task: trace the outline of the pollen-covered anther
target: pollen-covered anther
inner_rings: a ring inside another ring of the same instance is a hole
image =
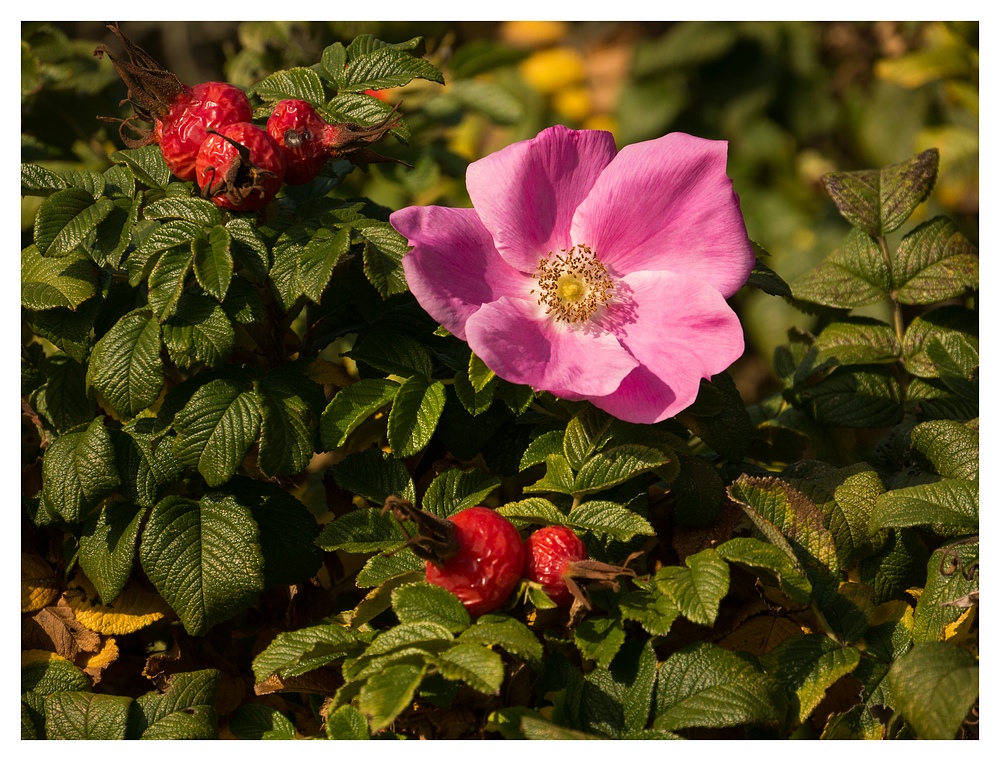
[[[581,244],[541,259],[533,276],[538,282],[538,288],[530,292],[539,294],[537,303],[546,307],[546,314],[553,316],[556,321],[575,323],[586,321],[594,315],[600,307],[612,298],[614,290],[613,282],[606,269],[589,246]]]

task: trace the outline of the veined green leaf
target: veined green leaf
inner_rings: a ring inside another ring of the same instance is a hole
[[[139,554],[143,569],[158,591],[178,615],[186,630],[193,636],[202,636],[212,627],[250,606],[264,589],[264,559],[261,551],[258,527],[250,511],[231,497],[208,495],[198,502],[177,496],[166,497],[152,509],[142,535]]]
[[[355,706],[350,704],[341,706],[327,716],[326,729],[327,738],[333,740],[367,740],[371,738],[367,720]]]
[[[70,254],[82,244],[87,237],[112,210],[114,203],[111,199],[103,198],[95,201],[92,193],[81,188],[70,187],[56,192],[47,198],[38,209],[34,224],[34,242],[41,256],[60,257]]]
[[[424,582],[417,582],[396,588],[392,593],[392,607],[401,623],[429,621],[442,625],[454,633],[458,633],[469,627],[471,619],[462,602],[452,593],[440,587]]]
[[[382,372],[408,377],[415,375],[430,377],[433,369],[430,352],[422,343],[407,335],[396,332],[379,329],[369,331],[360,335],[353,348],[347,355],[356,361],[365,363]]]
[[[425,673],[425,669],[414,665],[400,664],[391,666],[369,678],[360,691],[358,701],[360,710],[369,717],[372,730],[377,731],[391,723],[410,703]]]
[[[804,723],[826,694],[826,689],[843,676],[852,672],[860,662],[861,652],[852,647],[842,647],[824,634],[810,634],[790,637],[781,642],[761,659],[762,667],[797,697],[795,722]]]
[[[388,440],[395,456],[401,458],[414,454],[426,447],[436,428],[445,404],[445,390],[441,381],[430,381],[420,375],[414,375],[406,380],[395,395],[388,419]]]
[[[443,472],[430,483],[421,503],[423,509],[445,518],[449,517],[466,508],[481,504],[484,499],[500,485],[501,479],[476,470],[464,471],[454,468]]]
[[[953,740],[979,693],[979,667],[974,657],[966,650],[947,642],[926,642],[918,644],[908,653],[892,664],[888,678],[898,708],[918,736],[925,739]]]
[[[563,442],[563,451],[573,470],[580,470],[585,463],[606,443],[609,437],[608,433],[614,418],[599,409],[588,406],[570,420],[566,427]]]
[[[618,652],[625,640],[625,632],[621,617],[591,617],[586,619],[577,626],[574,635],[574,642],[584,657],[593,660],[602,668],[607,668]]]
[[[961,479],[947,478],[940,481],[889,491],[879,496],[871,521],[871,530],[890,527],[897,528],[912,526],[928,526],[948,534],[954,532],[964,533],[977,531],[979,524],[979,482]]]
[[[550,454],[545,457],[546,467],[546,473],[540,480],[523,488],[525,493],[534,493],[555,492],[565,494],[574,494],[574,475],[567,459],[562,453]]]
[[[803,604],[810,600],[812,588],[810,583],[796,560],[778,547],[751,537],[737,537],[723,543],[716,548],[717,553],[726,560],[756,570],[762,569],[767,572],[766,576],[774,578],[784,593],[797,602]]]
[[[459,643],[436,655],[434,662],[443,677],[455,681],[460,680],[479,692],[489,695],[498,695],[504,679],[504,665],[500,655],[486,646],[475,643]]]
[[[197,281],[206,292],[220,302],[225,298],[233,273],[233,260],[230,251],[232,242],[230,234],[226,227],[216,226],[211,229],[207,238],[198,237],[192,241],[194,273]]]
[[[133,701],[130,697],[82,692],[57,692],[47,697],[45,703],[45,729],[46,739],[55,740],[125,740],[126,736],[128,714]]]
[[[219,486],[236,473],[246,453],[258,436],[261,423],[260,405],[256,395],[243,384],[234,378],[224,377],[210,381],[195,391],[184,407],[174,418],[174,427],[178,435],[174,442],[174,453],[182,463],[196,467],[210,486]]]
[[[932,310],[915,318],[906,329],[903,345],[903,366],[911,373],[923,378],[938,378],[950,374],[932,354],[934,341],[949,345],[956,344],[959,348],[959,354],[967,354],[971,359],[969,370],[974,370],[978,365],[979,342],[978,337],[979,327],[976,312],[958,305],[947,305]]]
[[[565,525],[568,517],[547,499],[533,497],[515,502],[508,503],[497,508],[497,512],[514,521],[528,524],[553,525]]]
[[[314,302],[318,304],[336,266],[347,253],[350,247],[350,229],[345,227],[334,232],[324,228],[317,231],[299,253],[298,270],[298,277],[303,293]]]
[[[89,518],[83,526],[80,538],[79,557],[80,566],[96,589],[103,604],[110,605],[123,590],[131,574],[136,551],[136,545],[141,521],[146,511],[126,502],[107,502],[100,511]]]
[[[286,678],[301,675],[322,667],[357,650],[365,643],[353,629],[332,624],[322,624],[288,632],[282,632],[258,655],[254,658],[252,666],[256,680],[261,683],[274,673]]]
[[[403,86],[415,78],[421,78],[443,84],[444,80],[440,71],[429,61],[414,56],[404,51],[389,47],[372,50],[365,55],[350,58],[344,76],[344,89],[348,91],[359,92],[369,89],[382,89]]]
[[[660,569],[655,576],[656,587],[669,598],[686,618],[695,623],[709,626],[713,625],[718,614],[719,603],[729,590],[729,567],[714,549],[709,548],[685,559],[685,568],[678,566],[667,566]]]
[[[360,496],[381,507],[389,496],[393,495],[412,502],[416,500],[413,482],[404,464],[389,454],[373,448],[350,455],[331,469],[338,486]]]
[[[543,656],[543,647],[537,638],[525,624],[518,620],[501,614],[485,614],[477,618],[475,624],[465,629],[458,637],[460,642],[476,642],[493,647],[499,647],[513,655],[524,659],[535,666],[540,666]]]
[[[237,739],[246,740],[291,740],[296,738],[296,732],[295,725],[282,713],[275,708],[259,704],[246,703],[239,706],[229,724],[229,729]]]
[[[184,292],[184,286],[188,273],[192,270],[194,239],[189,247],[176,247],[164,251],[150,271],[148,283],[148,304],[157,318],[162,322],[175,313],[177,304]]]
[[[175,674],[162,693],[152,692],[135,699],[135,710],[130,711],[128,737],[134,739],[186,739],[199,740],[216,739],[218,734],[217,717],[214,706],[220,672],[212,669]]]
[[[47,381],[31,395],[31,402],[37,413],[51,424],[59,434],[67,432],[76,427],[90,422],[95,416],[95,405],[88,396],[85,383],[85,370],[81,364],[63,354],[55,354],[44,359],[41,364],[41,368]]]
[[[843,216],[854,225],[862,229],[874,238],[883,235],[901,226],[920,203],[928,197],[936,179],[938,164],[938,149],[930,149],[908,160],[881,169],[831,173],[823,176],[823,183]]]
[[[222,224],[222,213],[216,205],[205,198],[183,197],[174,196],[161,199],[146,206],[143,210],[143,216],[147,219],[178,219],[187,220],[203,227],[217,226]]]
[[[151,145],[133,149],[117,151],[111,154],[109,158],[115,162],[129,167],[143,183],[152,188],[164,188],[170,182],[171,174],[158,145]]]
[[[899,301],[906,304],[928,304],[940,302],[960,295],[968,289],[977,289],[979,284],[979,265],[978,252],[952,221],[944,217],[936,217],[913,230],[901,241],[895,256],[893,274]]]
[[[320,387],[296,369],[285,367],[270,372],[258,385],[262,416],[260,445],[258,461],[263,473],[268,476],[293,475],[302,471],[308,464],[314,452],[313,440],[319,408],[325,400]]]
[[[29,163],[21,163],[21,195],[38,195],[47,196],[52,192],[66,188],[68,184],[59,174],[37,164]]]
[[[163,362],[160,352],[160,326],[148,309],[138,309],[123,316],[95,343],[88,366],[86,383],[102,406],[121,420],[129,419],[153,404],[159,395],[163,385]]]
[[[119,486],[120,481],[115,462],[115,451],[109,432],[104,426],[103,417],[92,420],[86,430],[62,435],[52,442],[47,451],[42,463],[42,494],[50,507],[69,523],[77,523],[85,517],[90,508]]]
[[[593,500],[580,504],[569,512],[563,523],[598,534],[607,535],[620,541],[627,541],[636,535],[652,536],[656,533],[646,519],[617,503],[603,500]]]
[[[20,694],[32,692],[44,697],[62,691],[85,691],[90,689],[90,681],[85,673],[68,660],[53,653],[36,651],[22,656]]]
[[[786,699],[783,692],[763,671],[751,656],[730,652],[705,642],[686,646],[668,658],[660,667],[657,683],[654,728],[670,730],[691,727],[721,727],[763,723],[779,720],[785,715]]]
[[[564,432],[560,430],[553,430],[541,434],[530,443],[521,458],[519,470],[523,471],[534,465],[545,462],[548,455],[563,453],[563,444]]]
[[[319,424],[321,445],[327,451],[335,449],[345,444],[349,435],[368,418],[391,402],[400,388],[399,384],[389,379],[364,379],[339,390],[322,413]]]
[[[795,298],[833,307],[852,308],[875,303],[887,298],[892,288],[892,281],[888,266],[875,240],[864,230],[855,228],[848,234],[843,243],[816,268],[792,285]]]
[[[394,518],[389,515],[383,515],[380,508],[363,508],[346,513],[327,525],[316,540],[318,546],[327,550],[340,550],[357,553],[371,552],[396,548],[403,544],[404,538]]]
[[[43,257],[35,245],[30,245],[21,252],[21,305],[27,309],[42,310],[63,307],[74,310],[97,293],[97,272],[93,264],[82,254],[70,252],[59,258]]]
[[[126,263],[129,275],[129,284],[135,287],[148,278],[163,252],[172,249],[180,249],[179,255],[190,253],[193,240],[205,234],[202,226],[186,220],[171,220],[154,229],[139,245],[137,249],[129,254]]]
[[[317,73],[310,68],[300,67],[295,67],[290,69],[282,70],[270,75],[257,84],[252,90],[262,99],[269,102],[287,99],[297,99],[304,100],[315,106],[320,106],[325,102],[326,96],[321,79]]]
[[[858,428],[891,426],[899,422],[903,416],[902,395],[898,381],[889,368],[882,365],[856,365],[836,368],[831,374],[814,385],[805,388],[797,394],[802,404],[807,405],[813,417],[821,423],[829,426]]]
[[[822,361],[832,358],[842,365],[885,363],[896,361],[900,356],[902,351],[892,326],[874,318],[858,317],[848,317],[825,327],[817,338],[815,346],[819,351],[817,360]]]
[[[979,423],[978,418],[967,423],[951,420],[938,420],[922,423],[913,428],[910,435],[913,449],[924,455],[942,477],[975,480],[979,479]]]
[[[360,588],[366,588],[379,587],[390,579],[414,572],[418,572],[422,576],[424,572],[426,563],[415,555],[408,547],[391,554],[376,554],[369,559],[358,573],[356,579],[356,585]]]
[[[926,567],[926,584],[918,600],[914,613],[913,636],[914,642],[934,642],[945,638],[947,626],[957,621],[968,607],[972,606],[978,598],[980,582],[978,571],[980,548],[977,543],[949,545],[932,553]]]

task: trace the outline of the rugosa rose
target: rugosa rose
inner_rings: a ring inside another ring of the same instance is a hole
[[[410,207],[391,214],[390,222],[413,246],[402,262],[409,286],[422,308],[463,341],[501,378],[572,400],[587,400],[620,419],[639,423],[659,422],[693,403],[701,380],[724,370],[744,352],[740,321],[725,301],[744,284],[756,260],[726,168],[727,144],[677,133],[617,150],[611,133],[597,131],[576,131],[558,125],[469,165],[466,182],[474,208]]]

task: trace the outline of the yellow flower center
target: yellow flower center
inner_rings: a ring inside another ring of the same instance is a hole
[[[538,282],[538,287],[530,292],[538,294],[538,304],[546,306],[546,313],[554,316],[555,320],[576,323],[585,321],[592,317],[599,307],[611,299],[613,292],[613,282],[606,269],[588,245],[577,245],[554,256],[550,253],[548,257],[540,259],[537,269],[533,276]]]

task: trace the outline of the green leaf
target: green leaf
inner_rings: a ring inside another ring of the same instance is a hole
[[[724,372],[712,377],[710,381],[703,380],[699,392],[699,402],[705,391],[718,398],[719,408],[705,415],[691,411],[679,415],[677,419],[713,449],[728,460],[735,462],[741,461],[749,449],[754,432],[754,427],[746,410],[746,406],[731,376]]]
[[[203,198],[173,196],[164,198],[149,204],[143,210],[143,216],[147,219],[180,219],[192,222],[201,227],[210,227],[214,228],[222,224],[223,220],[222,211],[212,202]]]
[[[645,518],[616,503],[602,500],[592,500],[579,505],[563,518],[562,523],[598,534],[606,535],[620,541],[627,541],[636,535],[654,536],[655,531]]]
[[[21,195],[37,195],[48,196],[51,192],[67,188],[67,182],[58,174],[37,164],[29,163],[21,163]]]
[[[193,241],[205,234],[201,226],[185,220],[173,220],[158,226],[140,243],[138,248],[129,254],[126,263],[129,274],[129,285],[136,287],[149,277],[154,267],[163,253],[172,249],[178,249],[177,255],[183,256],[191,253]]]
[[[94,242],[88,253],[93,260],[100,265],[112,267],[116,269],[120,268],[122,258],[132,241],[133,233],[141,208],[141,198],[132,199],[127,197],[115,199],[113,207],[108,215],[97,227]]]
[[[305,505],[284,489],[275,485],[238,476],[227,484],[226,493],[250,511],[258,527],[260,548],[264,558],[265,587],[269,588],[285,585],[300,584],[316,574],[322,562],[322,553],[314,543],[319,531],[316,521]],[[211,495],[218,499],[226,495]]]
[[[355,383],[339,390],[329,403],[321,415],[319,427],[321,444],[326,452],[345,445],[349,435],[371,416],[392,402],[401,386],[396,382],[388,379],[363,379]]]
[[[260,704],[254,704],[246,703],[238,707],[229,724],[229,729],[237,739],[246,740],[291,740],[296,738],[296,732],[294,724],[282,713],[275,708]]]
[[[472,643],[459,643],[437,655],[434,662],[443,677],[453,681],[461,681],[481,693],[489,695],[498,695],[504,679],[504,665],[500,655],[483,645]]]
[[[654,584],[650,584],[648,589],[643,587],[625,592],[619,599],[619,608],[623,619],[638,621],[645,631],[654,636],[666,636],[669,632],[674,621],[682,614],[672,600],[657,589]]]
[[[195,392],[174,419],[174,426],[178,435],[174,442],[174,453],[183,464],[196,467],[210,487],[221,485],[236,473],[245,455],[256,439],[261,425],[260,405],[255,394],[237,379],[224,377],[209,381]]]
[[[313,441],[318,409],[325,400],[320,387],[296,369],[287,366],[270,372],[258,385],[262,419],[258,463],[265,476],[294,475],[305,469],[313,454]]]
[[[173,454],[171,443],[160,434],[153,433],[155,422],[152,418],[138,418],[126,424],[115,441],[117,466],[122,478],[120,490],[126,498],[143,507],[152,507],[158,500],[161,491],[168,485],[176,482],[181,473],[181,466]]]
[[[416,500],[413,482],[404,464],[389,454],[372,448],[349,456],[331,469],[335,480],[340,488],[361,496],[370,502],[381,507],[389,496],[393,495],[412,502]]]
[[[124,589],[132,571],[140,525],[146,511],[124,502],[109,502],[85,522],[79,540],[79,560],[80,566],[97,591],[103,604],[110,605]]]
[[[174,674],[162,693],[152,692],[135,699],[135,709],[130,712],[128,735],[130,739],[146,739],[155,740],[178,739],[205,740],[218,738],[217,719],[214,703],[221,672],[213,669]]]
[[[21,256],[21,305],[27,309],[42,310],[62,307],[74,310],[97,293],[97,272],[93,264],[82,254],[70,252],[64,257],[56,259],[42,256],[35,244],[23,249]]]
[[[465,471],[453,468],[442,473],[434,479],[428,487],[421,504],[421,508],[441,517],[447,518],[468,507],[480,505],[487,496],[500,486],[501,479],[476,470]]]
[[[317,231],[299,253],[298,270],[298,278],[304,294],[314,302],[318,304],[336,266],[347,253],[350,247],[350,229],[345,227],[334,232],[324,228]]]
[[[233,260],[230,251],[232,241],[228,229],[219,225],[210,230],[208,238],[196,238],[192,242],[194,272],[197,281],[206,292],[220,302],[225,298],[232,278],[233,270]]]
[[[347,60],[347,52],[342,43],[336,42],[324,49],[319,66],[319,71],[339,88],[342,86]]]
[[[160,394],[164,380],[163,361],[160,354],[160,326],[148,309],[138,309],[123,316],[98,340],[93,349],[87,371],[86,384],[101,405],[119,419],[130,419],[154,403]]]
[[[71,187],[55,192],[44,201],[39,208],[34,221],[34,242],[42,256],[61,257],[70,254],[81,245],[84,241],[110,213],[115,203],[106,197],[96,201],[91,193],[85,189]]]
[[[401,623],[428,621],[440,624],[452,632],[459,633],[470,626],[471,619],[462,602],[452,593],[440,587],[424,582],[418,582],[399,587],[392,592],[392,607]]]
[[[686,646],[672,655],[660,666],[656,692],[656,714],[652,728],[670,730],[691,727],[722,727],[765,723],[779,720],[785,715],[786,699],[783,693],[761,669],[752,656],[729,652],[709,643],[702,642]]]
[[[356,576],[355,583],[360,588],[366,588],[379,587],[388,580],[406,574],[417,572],[422,575],[425,569],[425,562],[412,553],[408,548],[389,554],[377,554],[370,558]]]
[[[563,442],[563,451],[573,470],[579,470],[607,441],[609,437],[608,432],[614,419],[606,413],[593,407],[588,406],[570,420],[566,427]]]
[[[315,541],[318,546],[328,551],[337,550],[356,553],[364,553],[397,548],[403,543],[404,538],[394,518],[387,514],[383,514],[381,508],[361,508],[342,515],[326,526]]]
[[[110,435],[103,422],[103,418],[95,418],[85,431],[71,433],[61,436],[51,443],[42,462],[42,494],[48,505],[69,523],[77,523],[85,517],[90,508],[97,504],[102,498],[116,489],[120,483],[115,461],[115,451]]]
[[[384,299],[408,290],[402,266],[402,258],[408,249],[407,241],[386,223],[378,223],[371,219],[369,224],[363,227],[354,226],[366,240],[363,252],[364,274],[376,288]]]
[[[543,525],[565,525],[567,521],[567,516],[548,500],[541,498],[534,497],[514,502],[508,503],[497,508],[497,512],[513,521]]]
[[[890,368],[880,365],[857,365],[836,368],[831,374],[814,385],[809,386],[798,393],[800,403],[808,408],[812,416],[820,423],[834,427],[867,428],[888,427],[901,421],[903,412],[901,392],[898,381]]]
[[[129,697],[81,692],[59,692],[45,698],[45,722],[46,740],[126,740],[127,718],[133,701]]]
[[[690,526],[707,526],[715,521],[725,500],[725,487],[718,469],[704,458],[698,457],[678,456],[677,461],[679,472],[675,479],[670,482],[670,488],[675,500],[674,514],[677,525]]]
[[[176,247],[164,251],[150,271],[148,282],[148,304],[158,319],[162,321],[174,314],[179,300],[184,292],[185,281],[192,268],[194,242],[195,238],[188,247]]]
[[[423,344],[408,335],[382,329],[368,331],[360,336],[352,349],[347,355],[356,361],[365,363],[382,372],[407,377],[418,375],[430,377],[433,370],[430,352]]]
[[[84,691],[90,689],[90,681],[85,673],[68,660],[53,653],[36,651],[32,653],[25,653],[22,657],[20,694],[32,692],[44,697],[63,691]]]
[[[670,599],[687,619],[695,623],[707,626],[713,625],[718,614],[719,604],[729,589],[729,567],[714,549],[708,548],[685,559],[686,568],[675,566],[667,566],[656,572],[655,581],[658,589]]]
[[[264,560],[260,545],[258,527],[250,511],[231,497],[208,495],[198,502],[177,496],[166,497],[152,509],[142,535],[139,554],[143,570],[192,636],[202,636],[212,627],[250,606],[264,589]]]
[[[388,440],[395,456],[401,458],[417,453],[427,446],[436,428],[445,404],[445,386],[439,381],[429,381],[424,376],[416,375],[407,379],[396,394],[388,418]]]
[[[862,229],[853,229],[847,236],[842,244],[818,266],[792,285],[795,298],[828,306],[842,308],[852,308],[876,303],[888,297],[893,285],[888,266],[876,241]]]
[[[521,458],[519,470],[523,471],[534,465],[545,462],[548,455],[563,454],[564,431],[560,430],[546,431],[531,441]]]
[[[31,316],[31,324],[35,334],[51,342],[78,363],[84,363],[91,348],[91,333],[101,305],[101,299],[93,298],[83,303],[76,311],[63,307],[58,307],[35,312]]]
[[[415,78],[421,78],[443,84],[444,80],[440,71],[428,61],[413,56],[406,52],[388,47],[375,50],[365,55],[349,60],[344,76],[343,90],[359,92],[369,89],[383,89],[403,86]]]
[[[905,304],[932,304],[962,295],[968,289],[977,289],[979,284],[979,260],[977,250],[959,230],[952,220],[945,217],[936,217],[910,232],[900,243],[895,255],[893,275],[899,301]]]
[[[297,99],[304,100],[315,106],[321,106],[326,101],[326,94],[321,80],[318,74],[310,68],[299,67],[283,70],[270,75],[257,84],[252,90],[263,100],[270,102],[286,99]]]
[[[242,265],[249,277],[257,282],[265,282],[270,266],[270,251],[257,230],[246,218],[232,218],[225,226],[230,235],[230,252],[234,261]]]
[[[917,526],[927,526],[948,536],[952,532],[976,532],[979,525],[979,482],[948,478],[937,482],[913,486],[886,492],[879,497],[871,521],[871,530]]]
[[[234,329],[224,308],[212,298],[201,294],[183,293],[177,303],[176,313],[162,323],[163,339],[171,358],[179,367],[188,368],[198,363],[214,369],[223,366],[233,350],[236,338]]]
[[[602,668],[607,668],[625,641],[625,632],[621,618],[597,617],[592,617],[586,619],[577,626],[574,635],[574,641],[583,657],[593,660]]]
[[[571,467],[565,456],[561,454],[550,454],[545,457],[546,467],[546,473],[541,479],[533,484],[524,487],[525,493],[555,492],[569,495],[574,493],[574,475]]]
[[[920,586],[924,583],[929,552],[915,530],[910,529],[890,530],[887,542],[879,552],[862,560],[859,566],[859,580],[871,587],[874,593],[873,600],[874,604],[879,605],[888,601],[902,599],[905,595],[907,589]]]
[[[150,145],[135,149],[117,151],[108,156],[112,161],[129,167],[143,183],[152,188],[165,188],[170,181],[171,173],[164,160],[161,149],[158,145]]]
[[[41,361],[41,368],[47,379],[44,385],[31,395],[31,402],[38,414],[52,425],[60,433],[67,432],[80,425],[86,424],[93,420],[95,413],[95,405],[87,396],[84,367],[77,362],[62,354],[55,354]]]
[[[410,703],[425,673],[425,669],[414,665],[393,665],[369,678],[360,691],[358,703],[360,710],[369,717],[372,730],[377,731],[389,725]]]
[[[949,374],[932,355],[932,347],[935,341],[948,345],[956,345],[965,349],[964,353],[974,357],[971,370],[978,366],[979,343],[978,338],[978,318],[973,311],[957,305],[947,305],[918,316],[910,323],[904,335],[903,349],[904,355],[903,360],[904,366],[911,374],[926,378],[937,378]]]
[[[974,656],[953,644],[941,642],[920,643],[892,665],[888,678],[892,692],[896,699],[896,708],[902,712],[907,722],[920,738],[948,740],[954,739],[961,725],[979,694],[979,668]]]
[[[979,428],[978,419],[969,424],[951,420],[939,420],[922,423],[913,428],[910,434],[913,449],[924,455],[942,477],[972,480],[979,480]]]
[[[928,197],[936,179],[938,164],[938,150],[932,148],[906,161],[877,170],[867,170],[851,172],[835,172],[823,176],[823,183],[843,216],[850,222],[876,238],[894,230],[904,223],[920,203]]]
[[[281,632],[253,661],[252,667],[257,682],[263,682],[274,674],[287,678],[298,676],[320,668],[357,650],[364,643],[355,631],[346,627],[330,624],[322,624],[290,632]]]
[[[537,638],[527,626],[519,620],[500,614],[485,614],[477,618],[476,623],[463,631],[457,639],[461,642],[476,642],[493,647],[500,647],[515,656],[524,659],[537,668],[542,662],[543,647]]]
[[[751,537],[737,537],[723,543],[716,548],[717,554],[726,560],[754,570],[763,570],[767,572],[764,578],[767,581],[775,580],[785,594],[793,600],[801,604],[808,603],[811,597],[812,587],[797,561],[776,546]]]
[[[326,723],[326,735],[329,740],[367,740],[371,738],[367,720],[354,705],[343,705],[328,715]]]
[[[763,261],[760,257],[761,248],[755,243],[754,248],[759,252],[747,282],[767,294],[774,296],[779,296],[790,299],[793,294],[788,284]]]
[[[950,545],[932,552],[926,568],[926,585],[918,600],[914,613],[913,642],[934,642],[945,638],[947,627],[957,621],[973,602],[970,598],[978,596],[980,581],[978,573],[979,553],[979,543]]]
[[[661,451],[653,448],[635,444],[627,444],[606,449],[591,456],[581,467],[575,478],[573,492],[577,494],[585,494],[599,492],[628,480],[634,476],[661,466],[668,462],[668,457]]]
[[[893,362],[900,358],[902,350],[892,327],[878,319],[862,317],[846,317],[841,321],[830,323],[817,337],[815,345],[818,351],[817,359],[821,362],[834,358],[840,365],[849,365],[883,363]]]
[[[861,653],[853,647],[842,647],[824,634],[808,634],[803,636],[793,636],[784,640],[760,659],[764,669],[771,674],[790,692],[795,694],[797,700],[793,700],[794,724],[804,723],[824,697],[828,688],[840,678],[852,672],[860,662]]]

